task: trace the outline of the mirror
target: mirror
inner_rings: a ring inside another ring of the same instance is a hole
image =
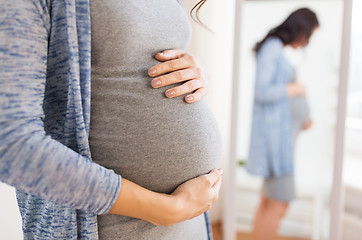
[[[307,7],[316,13],[320,24],[319,28],[311,38],[309,45],[305,48],[295,50],[290,47],[284,47],[284,53],[288,62],[296,69],[296,80],[305,87],[310,110],[310,115],[314,125],[307,131],[303,131],[298,136],[294,148],[294,172],[296,195],[295,200],[291,201],[288,210],[279,227],[279,235],[294,237],[302,239],[328,239],[330,218],[330,196],[332,187],[334,156],[335,133],[338,95],[338,89],[341,47],[341,40],[343,16],[343,1],[334,0],[314,1],[301,0],[285,1],[251,1],[243,1],[241,13],[240,81],[239,86],[237,151],[238,167],[236,171],[235,211],[236,219],[236,228],[240,237],[247,239],[251,230],[256,210],[259,204],[261,189],[263,182],[262,178],[251,175],[245,170],[244,163],[248,160],[250,141],[256,65],[255,56],[252,50],[253,46],[265,36],[269,30],[283,22],[291,12],[299,8]]]

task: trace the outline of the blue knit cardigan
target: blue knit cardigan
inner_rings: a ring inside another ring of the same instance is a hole
[[[294,173],[294,163],[289,101],[287,97],[286,87],[289,82],[293,81],[295,74],[295,70],[288,62],[283,53],[283,42],[278,38],[273,37],[266,40],[260,49],[257,55],[257,65],[253,114],[251,137],[249,157],[246,166],[247,170],[251,173],[266,178],[282,176]]]
[[[91,157],[88,140],[90,117],[90,23],[89,0],[0,0],[0,180],[17,188],[17,199],[23,221],[24,239],[98,239],[96,215],[107,213],[113,205],[121,189],[121,176],[91,161]]]

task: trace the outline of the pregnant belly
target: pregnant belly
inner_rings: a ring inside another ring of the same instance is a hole
[[[217,166],[220,156],[221,144],[217,125],[213,115],[204,101],[193,104],[186,104],[181,97],[174,99],[166,99],[163,93],[166,89],[150,89],[149,81],[134,81],[134,79],[97,79],[92,81],[92,108],[90,138],[92,157],[95,162],[112,169],[123,177],[132,181],[148,189],[159,192],[170,193],[180,184],[199,175],[207,173]]]
[[[306,98],[302,96],[298,96],[291,99],[290,98],[291,116],[292,124],[295,125],[298,130],[300,130],[308,120],[310,120],[309,106],[308,105]]]

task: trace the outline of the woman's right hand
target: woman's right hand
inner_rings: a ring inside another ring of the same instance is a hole
[[[184,183],[177,188],[171,195],[178,199],[178,206],[179,212],[176,221],[178,222],[194,218],[207,211],[211,208],[211,206],[218,198],[222,180],[222,169],[214,169],[209,173],[190,180]]]
[[[296,96],[305,96],[306,94],[304,86],[296,81],[294,81],[292,82],[287,84],[287,94],[289,98],[292,98]]]
[[[311,120],[309,120],[303,125],[302,130],[306,130],[310,129],[313,123]]]

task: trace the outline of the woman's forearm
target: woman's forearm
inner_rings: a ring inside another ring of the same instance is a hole
[[[150,222],[156,225],[167,225],[172,224],[175,220],[178,209],[178,205],[177,200],[174,196],[166,194],[158,193],[151,191],[140,186],[128,180],[123,178],[121,190],[115,203],[109,212],[112,214],[123,215],[142,219]]]
[[[23,118],[23,120],[14,118],[0,124],[0,181],[8,184],[22,191],[63,206],[82,210],[96,214],[103,214],[109,211],[112,206],[121,187],[121,177],[112,170],[107,169],[97,164],[82,156],[78,153],[48,136],[44,130],[41,119],[34,118],[32,119]],[[0,112],[4,112],[0,106]]]

